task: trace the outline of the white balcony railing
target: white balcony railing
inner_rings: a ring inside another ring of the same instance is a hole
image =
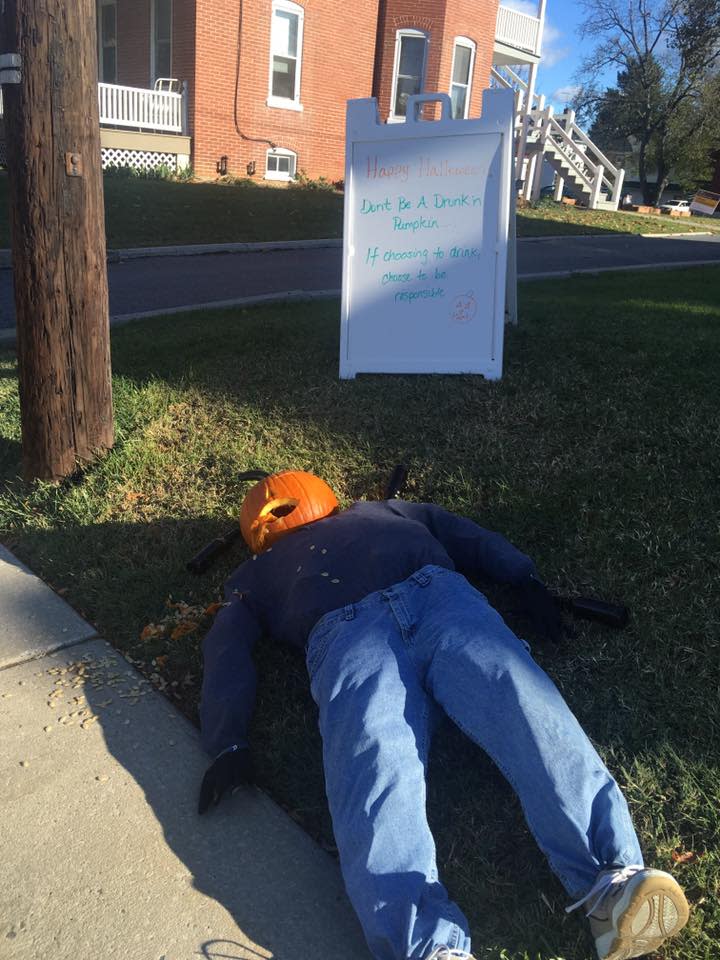
[[[150,131],[178,133],[186,133],[184,119],[185,113],[182,93],[146,89],[103,83],[98,83],[100,126],[125,127]],[[3,114],[2,97],[0,89],[0,118]]]
[[[119,127],[141,128],[147,130],[179,133],[183,133],[183,97],[181,93],[124,86],[114,84],[98,83],[100,124]]]
[[[496,26],[496,40],[510,46],[539,56],[542,30],[540,19],[504,6],[499,5]]]

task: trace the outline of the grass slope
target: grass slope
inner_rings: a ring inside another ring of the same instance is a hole
[[[505,377],[495,384],[471,376],[366,376],[338,382],[338,304],[332,303],[198,314],[130,325],[112,334],[117,447],[73,483],[24,485],[19,479],[19,430],[15,359],[0,353],[0,536],[193,717],[200,678],[199,642],[210,618],[165,606],[168,596],[202,609],[218,597],[225,574],[248,555],[242,546],[201,578],[186,573],[183,563],[235,519],[244,490],[236,474],[251,467],[312,469],[327,478],[344,501],[378,494],[395,462],[409,465],[408,498],[433,500],[502,532],[534,558],[549,584],[626,602],[633,620],[623,633],[577,622],[577,638],[556,649],[534,643],[535,656],[556,682],[625,790],[649,862],[676,873],[694,905],[688,932],[660,956],[674,960],[715,960],[720,939],[720,710],[717,699],[720,566],[717,397],[720,393],[720,269],[700,268],[661,274],[612,275],[522,286],[519,329],[507,332]],[[567,899],[529,835],[513,794],[482,753],[448,725],[438,733],[431,769],[429,807],[443,878],[472,921],[475,954],[482,960],[590,960],[593,952],[582,921],[563,915]],[[327,847],[333,842],[324,798],[319,739],[301,657],[267,641],[259,645],[260,690],[252,739],[261,785]],[[171,618],[165,631],[143,628]],[[507,617],[532,642],[527,625]]]
[[[141,246],[339,238],[343,229],[343,194],[333,190],[302,187],[280,188],[247,181],[236,183],[210,182],[176,182],[105,176],[104,187],[107,244],[109,249]],[[524,208],[518,212],[517,230],[520,237],[629,233],[720,231],[720,223],[706,217],[677,220],[666,217],[645,217],[620,212],[587,210],[554,203],[544,203],[534,208]],[[8,216],[7,174],[0,174],[0,247],[10,247]]]

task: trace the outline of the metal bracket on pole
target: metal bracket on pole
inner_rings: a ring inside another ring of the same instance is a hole
[[[14,53],[8,54],[0,54],[0,85],[5,84],[19,84],[21,81],[21,55]]]

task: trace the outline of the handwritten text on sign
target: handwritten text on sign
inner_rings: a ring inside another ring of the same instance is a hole
[[[478,373],[495,378],[501,375],[509,200],[511,189],[511,149],[514,100],[503,91],[484,91],[482,118],[453,121],[449,96],[443,94],[421,95],[409,107],[404,125],[381,124],[374,99],[348,102],[343,288],[340,361],[340,377],[353,377],[359,372],[423,372]],[[425,123],[411,107],[428,100],[442,103],[441,119]]]

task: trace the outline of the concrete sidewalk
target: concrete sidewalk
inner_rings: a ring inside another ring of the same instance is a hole
[[[0,861],[3,865],[0,901],[0,958],[76,960],[114,956],[129,960],[187,960],[191,957],[296,960],[370,960],[362,935],[344,893],[337,864],[264,794],[250,789],[239,792],[202,819],[195,813],[199,783],[208,762],[193,726],[57,595],[0,546],[0,757],[3,772],[0,802]]]

